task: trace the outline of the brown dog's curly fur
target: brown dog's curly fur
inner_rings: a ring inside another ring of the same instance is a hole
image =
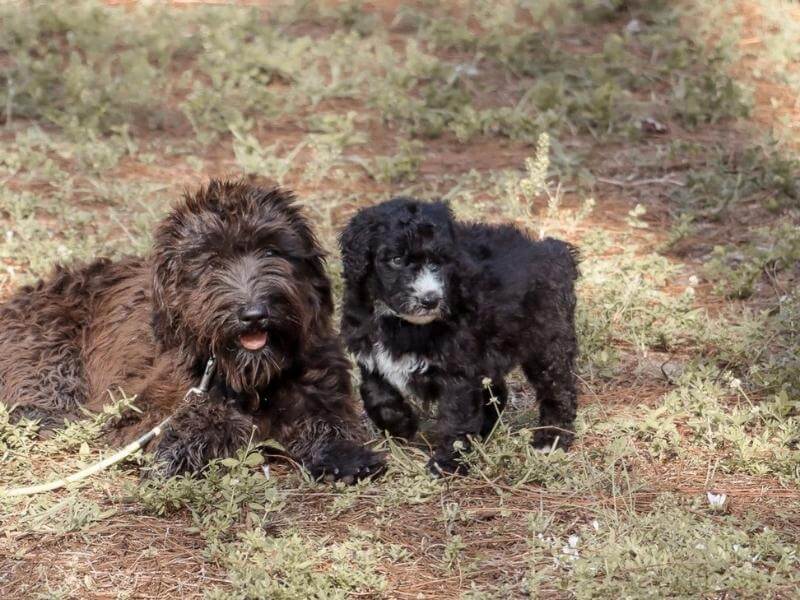
[[[114,443],[128,442],[177,410],[168,430],[156,443],[155,454],[163,474],[200,470],[210,458],[229,456],[250,440],[276,439],[316,476],[327,475],[348,480],[371,474],[381,467],[381,458],[361,445],[363,436],[352,399],[348,362],[331,328],[333,305],[322,249],[290,194],[277,189],[267,190],[240,183],[212,181],[207,188],[187,197],[158,226],[152,255],[57,268],[51,278],[20,290],[0,308],[0,400],[12,408],[13,416],[37,419],[45,431],[79,415],[81,406],[95,412],[108,403],[110,389],[136,395],[141,414],[127,417],[108,435]],[[198,383],[210,354],[217,358],[216,376],[206,402],[181,403],[187,390]]]

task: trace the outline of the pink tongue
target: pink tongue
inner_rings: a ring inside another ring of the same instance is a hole
[[[263,348],[266,344],[267,340],[267,336],[266,332],[254,332],[252,333],[245,333],[240,336],[240,343],[245,349],[253,351]]]

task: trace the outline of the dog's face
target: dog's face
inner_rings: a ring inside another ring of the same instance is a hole
[[[216,355],[218,366],[231,386],[238,390],[252,390],[264,385],[277,373],[286,368],[320,328],[327,329],[332,309],[330,286],[324,271],[323,254],[306,221],[287,193],[257,188],[245,184],[212,182],[209,187],[190,197],[167,217],[157,231],[154,258],[154,329],[163,344],[178,346],[190,356]]]
[[[375,305],[377,311],[393,315],[415,324],[427,324],[446,315],[450,302],[457,262],[452,213],[444,203],[427,203],[406,199],[397,199],[360,212],[349,224],[341,238],[347,285],[362,288]]]

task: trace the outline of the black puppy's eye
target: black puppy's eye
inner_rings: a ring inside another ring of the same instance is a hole
[[[427,266],[431,272],[436,272],[440,271],[441,267],[441,265],[436,263],[431,263]]]
[[[392,267],[398,269],[404,266],[404,257],[400,256],[396,256],[396,257],[391,258],[389,262]]]
[[[270,248],[263,248],[261,252],[263,256],[268,257],[272,257],[277,255],[277,253],[274,249]]]

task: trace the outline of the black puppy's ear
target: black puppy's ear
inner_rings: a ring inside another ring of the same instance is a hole
[[[455,226],[456,218],[449,201],[441,200],[436,200],[429,203],[427,207],[429,214],[433,217],[433,221],[452,238],[455,238]]]
[[[360,210],[349,222],[340,235],[339,240],[343,264],[343,272],[345,281],[348,286],[359,287],[368,274],[370,267],[374,258],[375,244],[380,227],[379,221],[376,217],[376,208],[372,207]]]

